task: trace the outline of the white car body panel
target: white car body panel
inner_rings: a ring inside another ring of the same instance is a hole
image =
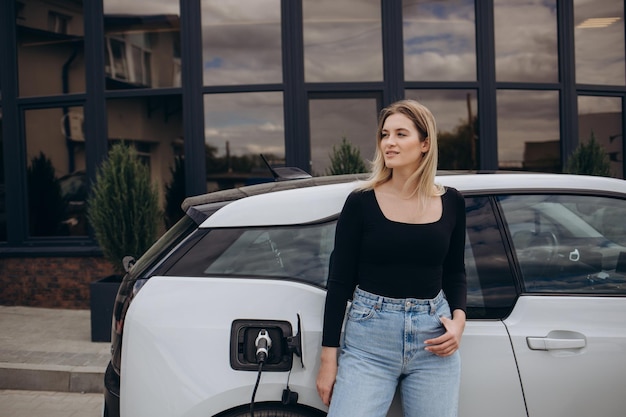
[[[469,320],[466,325],[460,350],[461,354],[461,384],[459,406],[459,417],[497,416],[518,417],[526,417],[523,393],[521,387],[515,360],[508,333],[503,323],[498,320]],[[480,397],[480,401],[475,400]]]
[[[122,362],[126,364],[121,381],[121,389],[125,394],[121,399],[121,415],[127,417],[185,416],[190,417],[206,417],[239,405],[249,403],[257,373],[250,371],[234,371],[230,366],[230,341],[231,325],[234,320],[254,318],[290,321],[294,335],[297,331],[297,314],[301,316],[304,368],[301,367],[299,358],[295,357],[289,382],[290,389],[299,393],[299,403],[324,408],[315,389],[315,381],[320,342],[325,291],[309,285],[277,280],[168,277],[153,277],[147,282],[131,305],[126,317]],[[257,402],[280,399],[287,382],[288,372],[264,372],[256,397]]]
[[[337,215],[341,210],[348,194],[357,186],[357,182],[324,186],[324,193],[311,192],[321,187],[315,187],[281,191],[253,196],[235,201],[226,206],[218,211],[202,223],[201,228],[231,227],[244,225],[251,226],[303,224]],[[288,210],[280,210],[284,207],[288,207]]]
[[[582,416],[623,417],[626,412],[626,297],[597,297],[549,296],[523,296],[519,298],[512,313],[505,321],[511,337],[517,359],[530,417],[544,415],[553,417]],[[547,350],[530,350],[527,337],[542,338],[550,336],[557,342],[565,337],[569,340],[584,339],[584,347]]]

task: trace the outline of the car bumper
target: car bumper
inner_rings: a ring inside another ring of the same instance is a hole
[[[118,374],[114,370],[110,362],[105,372],[104,381],[104,417],[120,417],[120,399],[119,395],[120,391],[120,379]]]

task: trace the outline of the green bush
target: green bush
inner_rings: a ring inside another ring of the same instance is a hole
[[[137,157],[135,149],[123,143],[112,145],[107,158],[102,164],[99,170],[88,200],[87,216],[106,259],[111,262],[117,273],[123,273],[122,257],[129,255],[138,259],[151,245],[156,240],[158,225],[162,218],[159,206],[157,188],[152,185],[148,169]]]
[[[368,172],[366,166],[361,156],[358,148],[350,143],[344,135],[341,143],[338,148],[334,145],[332,154],[330,154],[331,166],[325,170],[327,175],[336,175],[360,173]]]
[[[569,159],[566,169],[566,173],[600,176],[610,176],[610,164],[608,156],[600,144],[596,141],[594,132],[592,130],[590,139],[588,143],[580,143]]]

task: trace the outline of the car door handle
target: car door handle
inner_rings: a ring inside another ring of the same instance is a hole
[[[546,337],[526,337],[528,346],[532,350],[548,350],[571,349],[578,349],[586,347],[586,338],[582,335],[576,332],[558,331],[554,331],[549,333]]]

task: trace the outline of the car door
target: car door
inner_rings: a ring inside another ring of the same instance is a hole
[[[517,295],[509,260],[496,219],[491,201],[487,196],[466,196],[467,229],[465,259],[468,291],[467,308],[467,322],[460,349],[462,366],[459,411],[459,417],[489,416],[496,417],[504,416],[513,417],[527,416],[515,358],[507,330],[502,320],[512,311]]]
[[[524,291],[512,312],[504,322],[510,334],[518,365],[529,416],[584,416],[589,415],[609,417],[623,416],[626,409],[626,300],[626,199],[585,195],[509,195],[498,198],[519,266],[519,273]]]

